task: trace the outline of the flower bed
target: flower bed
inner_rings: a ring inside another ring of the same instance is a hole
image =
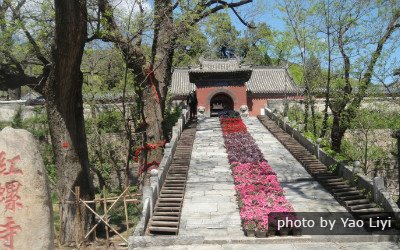
[[[278,181],[275,173],[263,156],[255,141],[247,131],[246,126],[240,118],[225,118],[221,117],[220,121],[230,164],[231,164],[235,187],[237,193],[241,219],[243,227],[248,236],[253,236],[255,231],[261,234],[257,236],[263,236],[267,230],[271,234],[278,229],[276,215],[283,216],[293,216],[294,211],[292,205],[286,200],[283,190]],[[279,233],[283,234],[283,231]]]

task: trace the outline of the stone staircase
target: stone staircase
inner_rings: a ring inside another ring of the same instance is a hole
[[[178,142],[176,150],[164,183],[162,187],[151,218],[149,222],[146,232],[147,235],[177,235],[179,230],[180,217],[185,190],[189,166],[194,139],[196,131],[196,123],[190,123],[188,127],[183,131],[180,139]]]
[[[374,231],[377,219],[382,219],[395,218],[392,214],[385,212],[383,208],[372,202],[368,198],[362,191],[353,186],[346,180],[334,173],[328,171],[327,167],[323,164],[312,154],[306,149],[302,145],[283,130],[272,120],[266,116],[258,116],[258,118],[265,127],[277,138],[304,167],[320,184],[324,186],[326,190],[330,192],[340,204],[344,206],[355,218],[363,220],[366,230]],[[394,220],[392,220],[392,225],[395,225]]]

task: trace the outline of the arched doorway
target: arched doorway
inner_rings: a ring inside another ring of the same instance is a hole
[[[226,111],[234,110],[234,102],[232,98],[227,94],[223,93],[217,93],[211,98],[210,103],[210,115],[213,116],[218,116],[219,112]]]

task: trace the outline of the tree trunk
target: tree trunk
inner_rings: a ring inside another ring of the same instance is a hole
[[[333,121],[331,135],[331,143],[332,149],[336,151],[336,152],[340,152],[342,140],[344,136],[346,129],[341,126],[340,123],[340,115],[335,113],[334,115],[333,113]]]
[[[330,91],[331,71],[331,54],[330,35],[330,31],[328,27],[328,65],[327,80],[325,98],[325,103],[324,112],[323,110],[324,115],[322,124],[321,133],[320,137],[323,138],[325,137],[327,131],[328,125],[328,117],[329,119],[328,110],[330,102]]]
[[[53,63],[50,75],[46,83],[44,90],[52,144],[58,170],[58,190],[62,207],[60,237],[61,244],[69,244],[83,240],[83,233],[87,232],[93,221],[93,215],[81,205],[80,209],[81,213],[77,215],[77,206],[65,202],[74,201],[75,197],[72,192],[76,186],[80,186],[80,199],[89,200],[94,198],[92,179],[89,174],[89,162],[83,112],[82,90],[83,78],[80,68],[86,37],[86,26],[87,16],[85,0],[75,0],[71,1],[55,0],[55,44],[52,50]]]
[[[170,0],[159,0],[155,2],[155,30],[152,49],[152,59],[150,69],[154,69],[154,78],[151,76],[147,84],[143,93],[144,109],[145,118],[148,125],[146,132],[150,143],[155,143],[160,142],[164,138],[168,138],[163,134],[167,132],[163,125],[166,97],[169,85],[171,81],[172,73],[172,62],[176,35],[174,31],[173,16],[173,8]],[[148,157],[148,162],[156,161],[160,161],[162,157],[162,148],[158,148],[151,151]]]
[[[312,97],[311,104],[310,109],[311,107],[311,117],[312,121],[313,133],[316,137],[317,133],[316,121],[315,112],[315,99],[316,98]]]
[[[309,113],[309,100],[310,102],[309,98],[308,93],[306,93],[306,97],[304,101],[305,102],[304,113],[304,119],[303,121],[304,125],[304,129],[306,133],[308,130]],[[307,92],[307,88],[306,86],[306,90]]]

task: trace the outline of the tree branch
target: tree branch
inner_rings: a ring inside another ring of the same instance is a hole
[[[124,38],[118,26],[115,21],[112,7],[107,0],[99,0],[99,10],[101,14],[105,19],[107,23],[108,27],[107,28],[108,32],[97,36],[104,41],[109,42],[113,42],[123,54],[127,60],[128,67],[133,70],[133,73],[137,75],[143,74],[143,70],[142,66],[146,65],[146,60],[145,56],[140,48],[131,46],[128,39]],[[96,35],[91,38],[96,39]],[[138,34],[134,35],[138,37]]]
[[[42,75],[37,77],[28,75],[22,72],[16,70],[9,65],[4,65],[0,65],[0,90],[6,91],[8,89],[14,89],[23,86],[27,86],[38,92],[42,94],[43,92],[43,88],[44,84],[47,79],[49,70],[48,71],[46,66]]]
[[[15,20],[19,20],[21,24],[21,27],[26,36],[31,44],[33,48],[35,56],[45,65],[49,64],[49,62],[46,58],[41,52],[40,48],[35,40],[31,34],[27,29],[23,21],[19,12],[19,10],[25,2],[26,1],[21,1],[17,7],[18,8],[13,8],[11,5],[9,6],[12,11],[13,15],[13,17]]]
[[[177,0],[173,6],[173,10],[175,10],[179,5],[179,0]]]
[[[245,21],[239,14],[234,7],[231,7],[232,10],[241,23],[247,27],[251,29],[256,29],[256,26],[252,25],[252,24]]]
[[[189,26],[191,26],[195,24],[206,17],[221,10],[225,8],[232,8],[230,9],[237,7],[253,2],[253,0],[242,0],[237,2],[227,3],[226,1],[216,0],[212,0],[203,5],[199,4],[198,9],[194,14],[195,18],[194,19],[190,21],[188,20],[186,21]],[[214,4],[220,4],[210,9],[206,9]],[[189,16],[193,16],[194,15],[189,15]]]

